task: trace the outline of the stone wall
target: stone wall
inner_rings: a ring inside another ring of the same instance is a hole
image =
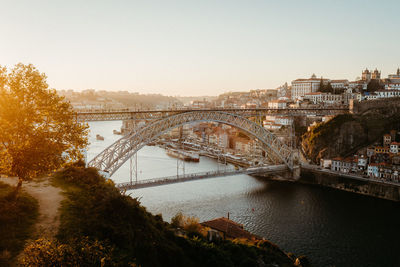
[[[398,186],[383,184],[369,181],[365,181],[357,180],[342,176],[338,175],[334,175],[316,170],[312,170],[301,168],[301,176],[298,182],[309,184],[314,184],[346,191],[370,196],[394,201],[400,201],[400,187]]]
[[[360,102],[356,100],[351,100],[350,103],[349,109],[351,113],[355,114],[359,114],[369,110],[372,109],[389,108],[400,109],[400,96],[395,98],[376,99],[374,100],[362,101]]]

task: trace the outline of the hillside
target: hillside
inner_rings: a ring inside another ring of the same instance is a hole
[[[23,266],[85,266],[89,264],[100,266],[299,266],[307,260],[303,258],[290,257],[273,244],[267,241],[261,240],[254,244],[224,240],[217,242],[209,242],[199,233],[194,232],[186,235],[176,235],[174,227],[162,219],[161,215],[153,215],[140,205],[139,200],[120,193],[110,180],[106,181],[95,169],[74,166],[57,173],[54,179],[54,184],[64,188],[66,198],[62,203],[59,232],[56,239],[40,239],[28,245],[24,250]]]
[[[338,156],[347,156],[351,155],[361,148],[381,140],[383,134],[388,133],[391,129],[400,130],[400,102],[399,105],[393,105],[374,107],[368,109],[362,113],[358,114],[349,114],[339,115],[328,121],[317,125],[312,128],[302,136],[301,143],[303,150],[307,157],[314,163],[319,163],[320,158],[330,158]]]

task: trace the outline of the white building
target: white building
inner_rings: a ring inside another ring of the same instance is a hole
[[[385,85],[385,89],[388,90],[400,90],[400,83],[389,83]]]
[[[343,98],[341,94],[336,95],[334,94],[318,92],[313,92],[315,93],[309,93],[304,96],[304,99],[308,99],[309,100],[314,104],[331,104],[329,105],[341,104]]]
[[[282,125],[278,124],[277,124],[273,121],[268,120],[264,120],[263,123],[263,127],[268,130],[278,130],[282,128]]]
[[[289,93],[289,87],[287,83],[285,83],[285,84],[277,88],[277,97],[286,97]]]
[[[400,68],[398,68],[396,74],[392,74],[388,75],[388,79],[392,80],[399,79],[400,79]]]
[[[358,169],[360,169],[365,170],[367,166],[368,160],[368,159],[362,156],[363,157],[358,157],[357,159],[357,163]]]
[[[390,145],[390,153],[396,154],[400,152],[399,151],[400,143],[396,142],[392,142]]]
[[[285,100],[274,100],[269,102],[268,103],[268,108],[277,109],[279,109],[286,108],[286,106],[287,104]]]
[[[330,82],[333,89],[347,89],[349,86],[349,81],[347,80],[331,80],[331,82]]]
[[[377,98],[387,98],[396,97],[400,97],[400,90],[378,90],[380,91],[376,91]]]
[[[316,92],[319,90],[321,81],[322,80],[324,84],[327,84],[330,80],[326,79],[318,78],[317,78],[314,73],[309,79],[299,79],[292,81],[292,89],[291,98],[294,99],[298,99],[309,93]]]
[[[292,125],[293,119],[294,118],[283,116],[277,116],[275,119],[275,123],[283,126],[288,126]]]

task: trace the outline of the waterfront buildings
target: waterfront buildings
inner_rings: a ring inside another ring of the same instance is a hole
[[[333,171],[345,173],[352,173],[362,175],[366,175],[370,177],[392,182],[400,182],[400,142],[398,142],[398,135],[396,131],[392,130],[389,134],[385,134],[382,139],[382,145],[371,146],[365,149],[361,154],[346,158],[336,157],[330,160],[328,159],[321,159],[320,167],[330,169]],[[366,157],[363,153],[366,153]]]

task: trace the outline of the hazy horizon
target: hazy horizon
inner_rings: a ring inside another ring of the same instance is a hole
[[[391,0],[377,2],[357,0],[344,1],[260,1],[145,1],[2,1],[0,29],[3,35],[0,44],[0,65],[11,67],[20,62],[25,64],[32,63],[42,72],[46,72],[50,87],[62,90],[83,90],[91,88],[98,90],[138,92],[142,94],[160,94],[174,96],[212,96],[231,91],[247,91],[253,89],[272,89],[298,78],[308,78],[314,73],[319,77],[354,80],[365,68],[382,70],[382,78],[395,71],[400,65],[400,54],[397,49],[400,39],[398,34],[400,2]]]

